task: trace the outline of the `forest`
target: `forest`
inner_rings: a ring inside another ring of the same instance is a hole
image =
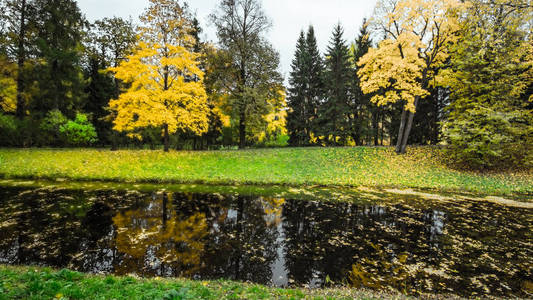
[[[280,58],[275,46],[268,41],[266,34],[273,24],[258,0],[221,0],[213,10],[208,24],[201,24],[186,2],[175,0],[150,0],[139,20],[114,17],[88,22],[75,0],[8,0],[0,2],[0,147],[65,147],[130,148],[206,150],[258,147],[394,146],[397,153],[405,153],[408,145],[440,145],[449,163],[467,169],[529,168],[533,162],[533,6],[530,0],[379,0],[371,17],[363,22],[357,36],[346,37],[341,23],[332,29],[329,45],[324,54],[319,51],[313,26],[304,29],[295,37],[296,49],[287,82],[280,72]],[[218,39],[215,43],[201,39],[205,26],[215,27]]]

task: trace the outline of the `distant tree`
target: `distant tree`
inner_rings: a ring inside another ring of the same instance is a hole
[[[208,118],[207,96],[202,82],[204,73],[198,67],[198,54],[194,53],[189,50],[195,42],[191,34],[191,22],[187,7],[171,0],[151,0],[149,7],[142,16],[141,40],[133,54],[115,68],[110,68],[118,78],[131,86],[116,99],[110,102],[110,108],[117,114],[114,123],[114,130],[126,132],[131,136],[141,137],[139,130],[147,128],[162,128],[164,139],[164,150],[169,151],[169,133],[188,130],[200,134],[207,132]],[[188,80],[197,77],[196,81]]]
[[[95,52],[104,63],[111,67],[117,67],[132,51],[137,40],[136,36],[136,32],[131,20],[127,20],[117,17],[111,18],[104,18],[100,20],[96,20],[91,26],[90,41],[92,52]]]
[[[35,67],[34,78],[38,83],[38,90],[31,104],[32,108],[35,112],[44,113],[53,109],[58,109],[65,114],[73,117],[76,111],[82,108],[85,100],[84,88],[85,84],[81,67],[81,58],[83,50],[82,40],[87,24],[76,2],[72,0],[35,0],[35,8],[39,13],[35,20],[38,32],[36,41],[37,49],[37,54],[40,63]]]
[[[298,40],[289,80],[290,86],[288,96],[288,104],[290,108],[287,119],[287,127],[290,134],[290,142],[292,145],[303,146],[311,144],[312,135],[316,135],[318,131],[315,124],[317,120],[318,108],[322,97],[323,89],[323,62],[319,52],[314,33],[314,29],[311,25],[308,30],[307,35],[302,31]]]
[[[308,59],[308,75],[307,102],[307,112],[310,122],[309,124],[310,138],[315,140],[320,130],[318,122],[318,110],[324,99],[324,60],[318,48],[318,45],[313,26],[309,26],[306,36],[306,43]],[[311,141],[311,143],[316,143],[316,141]]]
[[[306,90],[308,87],[308,76],[307,69],[309,56],[307,52],[307,47],[305,35],[303,31],[301,31],[296,46],[294,58],[291,65],[292,71],[290,72],[289,83],[290,85],[288,99],[289,110],[288,115],[287,128],[290,134],[290,144],[296,146],[306,145],[309,141],[309,120],[307,117],[306,109],[308,108],[306,104]]]
[[[3,53],[16,62],[17,67],[16,78],[16,116],[20,119],[24,117],[27,109],[28,95],[26,91],[26,70],[25,65],[32,51],[34,39],[34,25],[32,20],[36,17],[35,1],[31,0],[6,0],[0,8],[2,12],[0,25],[2,32],[0,36],[1,48]]]
[[[346,144],[350,129],[349,119],[352,112],[349,104],[350,100],[350,89],[353,73],[351,66],[349,49],[343,37],[344,32],[340,24],[335,27],[331,41],[326,54],[324,75],[325,89],[325,102],[320,106],[321,111],[320,116],[321,132],[325,139],[326,143],[333,145],[342,145]]]
[[[87,97],[87,102],[84,108],[91,116],[99,137],[102,143],[109,142],[113,145],[113,149],[116,149],[116,132],[112,130],[111,119],[109,115],[108,105],[110,100],[119,96],[121,83],[111,73],[104,71],[109,67],[117,67],[133,50],[137,40],[135,31],[132,22],[118,17],[99,19],[93,23],[86,42],[86,64],[85,71],[88,81],[86,89]]]
[[[448,45],[457,39],[456,33],[458,29],[457,15],[463,4],[457,0],[417,0],[413,1],[403,0],[379,0],[375,14],[371,21],[378,32],[384,34],[385,38],[377,48],[373,48],[359,60],[360,69],[357,73],[361,79],[361,88],[366,94],[375,93],[371,101],[381,106],[391,103],[400,102],[404,104],[396,147],[396,153],[405,153],[408,140],[418,102],[429,94],[428,89],[429,84],[435,76],[435,70],[448,58]]]
[[[221,83],[229,95],[227,99],[233,118],[238,120],[239,142],[240,148],[245,148],[247,135],[247,126],[255,123],[264,121],[263,116],[268,113],[268,100],[273,98],[282,84],[282,78],[278,71],[279,63],[279,55],[265,39],[264,34],[272,24],[264,13],[259,0],[221,0],[217,11],[211,15],[211,19],[217,29],[217,33],[222,50],[221,56],[225,61],[218,70],[222,75],[217,77],[226,83]]]
[[[360,80],[356,73],[358,69],[357,63],[368,51],[372,46],[372,42],[368,28],[368,24],[366,20],[364,20],[357,37],[351,48],[351,56],[355,74],[353,74],[351,86],[351,98],[350,107],[351,111],[350,118],[350,133],[353,140],[356,145],[361,145],[364,137],[371,134],[374,138],[374,144],[377,144],[377,140],[378,132],[376,126],[373,125],[378,123],[376,122],[372,122],[372,131],[369,122],[379,119],[379,111],[375,104],[370,102],[370,95],[363,93],[360,84]]]

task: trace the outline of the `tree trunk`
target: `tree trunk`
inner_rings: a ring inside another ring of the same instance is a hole
[[[246,134],[245,117],[245,113],[243,108],[240,115],[239,126],[239,147],[240,149],[244,149],[246,145]]]
[[[116,151],[118,150],[117,141],[118,137],[117,139],[117,133],[113,130],[115,129],[110,129],[112,130],[111,143],[111,151]]]
[[[164,130],[164,150],[165,152],[169,152],[169,139],[168,124],[164,124],[163,126]]]
[[[384,114],[383,112],[380,116],[380,121],[381,125],[380,130],[380,146],[383,146],[384,132]]]
[[[402,113],[399,131],[398,137],[395,150],[397,153],[401,153],[402,140],[403,140],[405,125],[407,117],[407,110],[404,109]]]
[[[25,19],[26,17],[26,0],[22,0],[21,6],[20,19],[20,25],[18,39],[18,43],[17,64],[18,68],[17,77],[17,95],[16,97],[17,101],[16,116],[20,119],[24,118],[25,110],[25,103],[23,95],[24,87],[23,69],[25,61],[25,57],[24,40],[26,33]]]
[[[379,108],[376,108],[372,117],[372,123],[374,146],[378,146],[379,144],[379,140],[378,142],[379,136]]]
[[[405,127],[405,132],[404,132],[402,141],[400,151],[399,153],[403,154],[406,152],[406,148],[408,140],[409,135],[411,130],[414,117],[414,114],[416,113],[410,112],[409,111],[409,115],[406,128]],[[416,110],[419,99],[419,97],[416,97],[414,102],[415,110]]]

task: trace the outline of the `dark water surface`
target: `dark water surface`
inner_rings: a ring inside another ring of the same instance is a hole
[[[135,273],[140,276],[177,276],[198,279],[232,279],[278,286],[302,286],[317,287],[335,285],[365,286],[371,288],[391,287],[410,294],[419,292],[450,293],[466,296],[483,295],[533,297],[533,209],[512,207],[493,203],[467,200],[447,202],[410,198],[363,201],[353,198],[350,202],[294,200],[277,197],[246,196],[234,194],[151,191],[91,190],[0,186],[0,263],[42,265],[65,267],[85,272],[123,274]]]

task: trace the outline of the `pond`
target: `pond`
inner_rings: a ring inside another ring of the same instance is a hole
[[[241,193],[225,189],[204,192],[191,188],[170,189],[164,186],[138,189],[120,187],[92,188],[61,186],[18,186],[1,184],[0,191],[0,264],[42,265],[69,268],[83,272],[146,276],[176,276],[197,279],[231,279],[284,287],[318,287],[344,285],[381,289],[392,288],[410,294],[425,292],[466,296],[485,295],[531,297],[533,292],[533,209],[529,206],[524,207],[458,197],[449,196],[439,200],[416,195],[353,193],[333,192],[319,197],[307,192],[305,198],[277,193]]]

